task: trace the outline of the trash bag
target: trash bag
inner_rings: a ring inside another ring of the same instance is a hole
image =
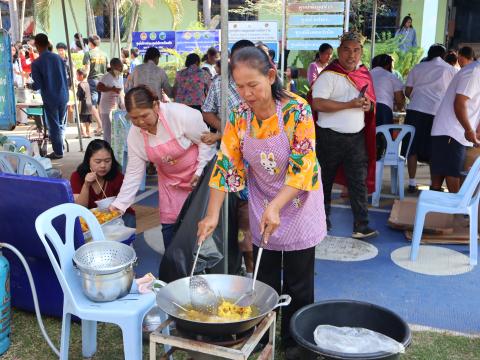
[[[215,156],[206,167],[203,174],[196,187],[188,197],[185,202],[175,224],[175,235],[171,244],[166,251],[162,259],[159,270],[159,279],[167,283],[190,275],[196,247],[198,223],[206,214],[210,192],[209,182],[217,157]],[[222,215],[220,219],[218,226],[213,235],[206,239],[201,248],[196,268],[196,273],[210,271],[220,264],[223,258],[223,248]],[[235,225],[236,211],[229,211],[229,238],[232,237],[236,240],[236,235],[237,228]],[[229,254],[236,250],[229,247]],[[236,205],[236,201],[229,201],[229,209],[232,202]],[[236,253],[239,254],[237,245]],[[228,200],[232,200],[231,195]],[[229,269],[230,267],[230,257],[229,259]]]
[[[381,352],[385,352],[394,354],[405,353],[404,345],[385,335],[365,328],[339,327],[328,325],[319,325],[314,332],[314,339],[316,344],[323,350],[332,351],[347,354],[363,354]]]

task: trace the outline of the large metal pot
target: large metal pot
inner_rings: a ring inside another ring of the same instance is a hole
[[[127,295],[130,291],[134,277],[133,265],[131,265],[120,271],[110,274],[99,274],[101,275],[91,274],[78,270],[78,274],[80,275],[84,294],[91,300],[97,302],[106,302],[115,300]]]
[[[252,305],[258,308],[258,315],[246,320],[218,323],[214,323],[195,321],[186,319],[179,316],[180,309],[172,303],[174,302],[183,306],[190,304],[189,282],[190,278],[186,277],[167,284],[157,291],[157,304],[163,311],[175,319],[177,328],[185,330],[196,334],[213,335],[238,334],[249,330],[256,325],[271,311],[278,307],[289,305],[291,300],[290,295],[285,295],[279,296],[277,292],[271,287],[259,281],[255,283],[255,298]],[[215,293],[220,295],[225,299],[236,300],[243,294],[251,289],[252,283],[252,279],[235,275],[209,274],[210,275],[200,275],[205,278],[209,285]]]

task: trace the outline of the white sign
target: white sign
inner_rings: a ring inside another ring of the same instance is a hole
[[[288,21],[288,25],[299,26],[327,25],[336,25],[343,26],[344,22],[344,15],[330,14],[324,14],[320,15],[293,15],[289,16]]]
[[[243,39],[247,39],[253,42],[261,41],[264,42],[274,42],[278,41],[278,25],[276,21],[228,21],[228,42],[235,42]]]
[[[318,50],[321,44],[326,43],[330,44],[333,48],[337,48],[340,44],[339,40],[320,39],[317,39],[313,40],[288,40],[287,43],[287,49],[290,50]]]
[[[302,27],[297,28],[289,28],[287,32],[287,37],[290,39],[296,38],[299,39],[316,39],[321,38],[319,39],[330,38],[339,38],[343,32],[343,28],[339,27],[322,27],[316,28]]]

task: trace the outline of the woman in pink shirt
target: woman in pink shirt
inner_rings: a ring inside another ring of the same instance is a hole
[[[158,176],[159,212],[165,250],[170,244],[174,235],[174,224],[187,197],[197,183],[204,168],[215,153],[215,147],[204,144],[201,140],[202,133],[209,131],[200,112],[185,105],[176,103],[166,103],[160,102],[154,93],[148,87],[140,86],[131,89],[125,96],[125,106],[132,124],[127,140],[128,148],[128,162],[124,181],[116,200],[112,203],[111,210],[117,209],[123,211],[133,204],[137,192],[144,175],[147,161],[151,162],[156,165]]]
[[[319,48],[319,52],[316,54],[315,61],[310,64],[308,68],[307,74],[307,78],[310,85],[310,87],[317,78],[320,73],[329,63],[333,53],[333,49],[331,45],[327,43],[323,43]]]

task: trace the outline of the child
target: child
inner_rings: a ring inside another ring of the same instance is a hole
[[[286,84],[286,90],[291,92],[295,94],[297,93],[297,86],[298,70],[296,67],[287,67],[285,74],[287,79]]]
[[[100,100],[99,109],[100,117],[102,122],[103,134],[104,140],[111,144],[111,111],[123,106],[123,75],[122,77],[123,65],[119,58],[113,58],[110,62],[110,67],[108,71],[100,80],[97,86],[97,90],[102,93]]]
[[[78,69],[76,72],[76,77],[78,82],[79,82],[77,90],[77,98],[79,102],[79,112],[81,127],[81,136],[87,138],[91,138],[90,131],[90,125],[92,122],[92,102],[89,84],[88,85],[87,79],[87,75],[86,71],[82,69]]]

